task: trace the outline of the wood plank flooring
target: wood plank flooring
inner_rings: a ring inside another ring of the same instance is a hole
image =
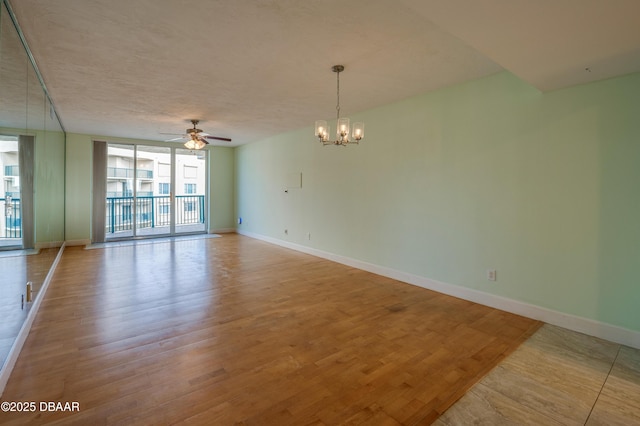
[[[238,235],[225,235],[221,238],[189,240],[91,250],[67,247],[1,401],[79,402],[79,412],[0,413],[1,424],[163,424],[244,425],[430,424],[473,385],[538,329],[538,322],[385,278],[349,267]]]
[[[640,349],[635,349],[551,325],[546,324],[478,383],[436,421],[436,426],[453,426],[473,424],[484,425],[550,425],[625,426],[640,425]]]

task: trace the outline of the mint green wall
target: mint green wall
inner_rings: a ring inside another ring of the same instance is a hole
[[[82,134],[67,133],[66,182],[66,241],[72,241],[85,242],[91,240],[92,182],[92,164],[93,140],[107,140],[112,142],[129,143],[162,144],[158,142],[127,139],[98,137]],[[212,230],[234,228],[233,213],[234,204],[233,195],[233,170],[234,164],[233,149],[225,147],[212,147],[210,159],[211,163],[210,184],[210,226]]]
[[[36,245],[45,245],[49,243],[60,244],[64,241],[64,234],[65,180],[64,176],[65,170],[65,134],[60,131],[37,132],[35,139],[35,156],[34,184],[35,194],[34,198],[35,218],[35,239]]]
[[[214,232],[218,232],[235,229],[234,208],[235,208],[234,197],[234,148],[224,147],[212,147],[210,154],[210,179],[209,186],[210,190],[209,207],[209,228]]]
[[[506,297],[550,309],[640,331],[640,219],[640,73],[543,94],[506,72],[350,116],[366,122],[366,137],[360,146],[324,147],[314,141],[311,127],[236,148],[236,214],[244,219],[240,229],[444,282]],[[302,172],[303,187],[284,192],[288,174]],[[487,282],[484,271],[497,268],[498,281]]]
[[[90,241],[91,237],[92,169],[92,139],[89,135],[67,133],[66,166],[66,176],[65,239],[70,242],[79,241]]]

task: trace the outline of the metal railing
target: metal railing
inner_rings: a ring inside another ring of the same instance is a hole
[[[109,198],[119,198],[126,197],[130,198],[133,196],[133,192],[134,191],[130,190],[125,192],[117,191],[107,191],[106,195],[108,199]],[[138,197],[146,197],[153,196],[153,192],[151,191],[137,191],[136,193]]]
[[[116,178],[134,178],[134,170],[129,168],[107,167],[107,177]],[[151,170],[137,169],[137,178],[152,179],[153,177],[153,171]]]
[[[4,218],[4,235],[1,235],[2,238],[22,238],[21,219],[21,206],[19,198],[8,197],[7,199],[3,198],[0,198],[0,213]]]
[[[113,233],[132,230],[135,211],[136,229],[170,226],[171,196],[137,196],[134,207],[134,197],[106,197],[106,233]],[[205,223],[204,195],[181,195],[176,197],[176,225]]]

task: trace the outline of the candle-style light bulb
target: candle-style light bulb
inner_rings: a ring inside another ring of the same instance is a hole
[[[327,123],[325,120],[317,120],[315,124],[315,136],[321,139],[322,139],[324,134],[326,133],[328,128]]]
[[[361,140],[364,136],[364,123],[362,122],[355,122],[353,126],[353,135],[352,133],[353,138],[357,141]]]

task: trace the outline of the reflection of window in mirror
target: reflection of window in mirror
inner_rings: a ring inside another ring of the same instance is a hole
[[[18,247],[22,247],[22,229],[21,210],[20,187],[19,150],[18,137],[7,135],[0,135],[0,179],[2,183],[2,191],[0,194],[0,248]]]

